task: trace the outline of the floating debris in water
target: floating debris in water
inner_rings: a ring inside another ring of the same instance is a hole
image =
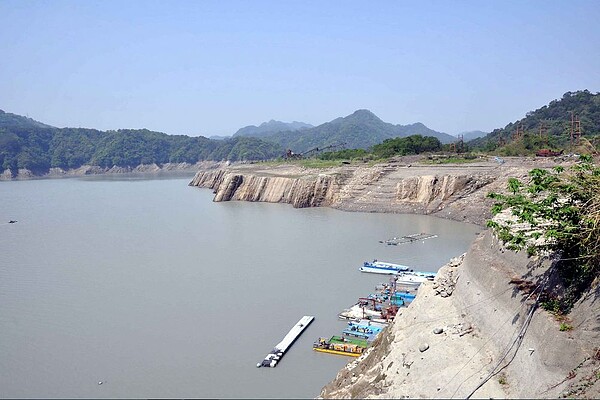
[[[389,245],[395,245],[408,243],[412,243],[418,241],[422,241],[438,237],[438,235],[434,234],[420,233],[415,234],[407,235],[400,237],[395,237],[385,240],[380,240],[379,243],[383,243]]]

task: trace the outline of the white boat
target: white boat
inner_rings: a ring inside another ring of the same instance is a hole
[[[375,260],[372,262],[365,262],[361,268],[378,269],[393,272],[393,273],[407,271],[412,271],[411,267],[404,265],[385,262]]]
[[[346,320],[353,320],[362,319],[367,317],[370,319],[376,318],[379,319],[383,318],[381,312],[369,309],[365,307],[361,307],[359,304],[355,304],[350,308],[343,311],[338,315],[339,319]]]
[[[398,278],[397,281],[398,284],[409,285],[419,285],[424,282],[428,281],[432,281],[436,276],[431,274],[426,276],[426,273],[421,273],[417,274],[413,273],[401,273],[394,274]]]
[[[435,277],[436,273],[415,271],[411,267],[403,265],[384,262],[379,262],[375,260],[372,262],[364,262],[363,266],[359,268],[360,272],[383,274],[390,275],[394,275],[399,278],[396,281],[401,284],[419,284],[427,280],[431,280]]]
[[[361,267],[360,272],[394,275],[397,284],[404,285],[419,285],[424,282],[428,281],[432,281],[435,277],[435,273],[430,273],[414,271],[410,272],[393,271],[384,269],[374,268]]]

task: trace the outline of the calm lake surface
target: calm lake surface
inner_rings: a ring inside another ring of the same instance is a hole
[[[294,209],[290,205],[238,202],[213,203],[211,190],[188,187],[189,178],[143,180],[125,177],[120,179],[96,178],[0,182],[0,398],[163,397],[243,397],[266,398],[314,397],[351,358],[314,352],[311,348],[314,339],[340,333],[345,324],[337,319],[337,313],[373,291],[376,284],[386,281],[388,277],[358,272],[363,261],[377,259],[410,265],[433,272],[454,256],[464,253],[480,228],[427,216],[351,213],[324,208]],[[255,366],[304,314],[317,317],[274,370]],[[377,241],[420,232],[439,234],[439,238],[390,247]]]

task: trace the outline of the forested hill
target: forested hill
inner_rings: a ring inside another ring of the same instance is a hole
[[[252,125],[240,129],[232,136],[264,137],[276,133],[286,131],[297,131],[314,127],[312,125],[305,123],[296,121],[289,123],[273,120],[268,121],[270,122],[264,122],[258,126]]]
[[[134,130],[101,131],[92,129],[74,128],[54,128],[13,114],[4,113],[0,115],[0,166],[3,170],[10,169],[13,174],[20,168],[26,168],[37,174],[42,174],[52,167],[59,167],[64,169],[77,168],[84,165],[135,167],[141,164],[158,164],[188,162],[193,163],[203,160],[258,160],[274,158],[283,155],[283,149],[276,145],[255,138],[241,137],[224,140],[213,140],[202,137],[191,137],[180,135],[169,135],[144,129]]]
[[[465,142],[488,135],[489,132],[484,132],[479,130],[475,130],[475,131],[462,132],[458,135],[462,135],[463,139]]]
[[[472,146],[492,150],[504,143],[511,143],[518,126],[523,131],[524,141],[523,146],[538,147],[563,147],[570,141],[571,123],[571,111],[579,117],[582,137],[597,143],[600,136],[600,93],[594,94],[587,90],[571,92],[565,93],[561,99],[554,100],[540,108],[529,112],[522,118],[507,125],[503,128],[495,130],[485,137],[476,139],[468,143]],[[541,126],[545,127],[549,139],[539,140]]]
[[[421,123],[417,123],[409,125],[396,125],[384,122],[369,110],[357,110],[353,114],[335,119],[331,121],[315,127],[292,132],[281,132],[262,137],[265,140],[272,141],[282,147],[298,153],[303,152],[312,148],[344,143],[346,148],[352,149],[357,148],[366,149],[387,139],[398,137],[407,137],[413,135],[431,136],[437,138],[443,143],[450,143],[456,141],[456,138],[450,135],[432,130]]]
[[[0,109],[0,129],[3,128],[53,128],[53,127],[34,120],[30,118],[11,113],[7,113]]]

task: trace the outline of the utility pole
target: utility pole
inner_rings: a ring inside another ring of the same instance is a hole
[[[521,138],[523,136],[523,132],[524,132],[522,124],[518,124],[516,127],[516,131],[513,134],[513,140],[517,140]]]
[[[545,143],[547,146],[549,141],[548,135],[547,128],[544,123],[545,122],[542,122],[539,128],[539,138],[542,139],[542,143]]]
[[[570,111],[571,115],[571,132],[570,137],[571,147],[573,147],[573,145],[579,145],[580,143],[581,131],[581,127],[580,120],[577,114],[576,116],[573,111]]]

